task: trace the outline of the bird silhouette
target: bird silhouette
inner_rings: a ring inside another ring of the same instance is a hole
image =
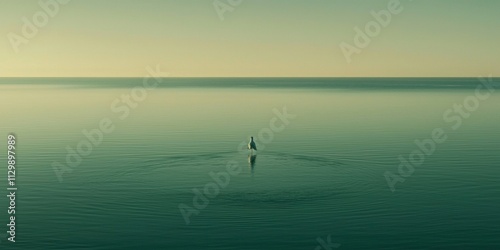
[[[251,139],[251,140],[248,145],[248,149],[252,151],[250,152],[253,153],[253,150],[257,151],[256,143],[255,142],[252,136]]]

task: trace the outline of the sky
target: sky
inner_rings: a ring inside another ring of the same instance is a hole
[[[179,77],[474,77],[485,75],[500,76],[500,14],[500,0],[401,0],[397,13],[391,13],[392,0],[243,0],[237,5],[238,0],[75,0],[65,3],[54,0],[0,0],[0,77],[142,77],[147,74],[146,67],[159,65],[166,76]],[[390,13],[390,20],[383,25],[371,13]],[[370,41],[356,44],[354,38],[363,36],[356,32],[357,27]],[[48,2],[52,13],[39,4]],[[36,32],[27,32],[32,24]],[[367,23],[372,29],[366,32]]]

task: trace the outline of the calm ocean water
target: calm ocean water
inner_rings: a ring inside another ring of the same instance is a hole
[[[16,244],[7,241],[4,226],[0,249],[260,249],[315,249],[328,240],[342,245],[337,249],[500,249],[500,129],[500,86],[497,82],[489,86],[498,90],[492,94],[478,79],[388,79],[384,78],[338,79],[166,79],[156,88],[141,92],[133,87],[142,86],[142,79],[102,79],[2,78],[0,85],[2,151],[6,152],[7,134],[13,131],[17,138],[17,181]],[[413,162],[423,160],[392,189],[384,176],[388,171],[399,176],[400,156],[411,161],[410,155],[420,148],[413,141],[430,139],[435,129],[441,129],[447,139],[421,158],[413,156]],[[238,148],[252,136],[256,137],[258,153],[253,157]],[[91,141],[84,134],[91,134],[99,128],[101,120],[108,123],[101,139],[94,133],[90,151],[82,143]],[[6,190],[4,187],[0,220],[4,225],[8,223]],[[0,177],[6,188],[6,156],[2,153]],[[74,156],[79,143],[87,155]],[[53,166],[66,166],[66,171],[54,170]]]

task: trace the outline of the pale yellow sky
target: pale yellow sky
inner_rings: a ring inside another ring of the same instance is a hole
[[[246,1],[223,14],[224,20],[220,19],[212,1],[204,0],[165,1],[155,0],[136,1],[128,0],[118,1],[74,0],[66,4],[59,4],[55,12],[31,39],[23,35],[23,16],[31,20],[42,12],[47,13],[37,1],[7,1],[0,11],[0,31],[5,37],[0,42],[0,77],[143,77],[147,66],[159,65],[173,77],[294,77],[423,76],[476,76],[489,74],[500,76],[500,52],[497,48],[500,37],[498,30],[500,18],[496,12],[500,6],[500,1],[473,1],[457,0],[400,2],[400,13],[392,14],[390,21],[358,54],[352,54],[350,64],[340,47],[343,42],[355,46],[355,27],[364,27],[375,20],[370,11],[388,11],[388,0],[364,1],[268,1],[260,0]],[[13,47],[13,34],[27,40]]]

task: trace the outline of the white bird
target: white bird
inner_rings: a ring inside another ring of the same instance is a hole
[[[251,137],[251,140],[248,145],[248,149],[251,150],[252,154],[254,149],[255,150],[257,151],[256,144],[253,139],[253,137]]]

